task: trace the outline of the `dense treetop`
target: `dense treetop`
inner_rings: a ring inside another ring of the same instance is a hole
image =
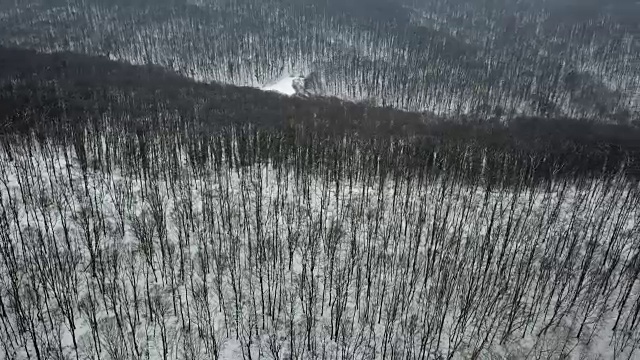
[[[0,107],[3,133],[7,135],[34,131],[51,136],[65,136],[70,130],[88,125],[123,129],[132,132],[179,132],[185,134],[207,134],[229,126],[253,126],[258,128],[312,130],[321,136],[328,135],[355,134],[364,138],[380,138],[401,137],[415,140],[428,146],[440,143],[483,144],[499,153],[514,151],[525,156],[531,155],[561,159],[586,171],[590,168],[601,170],[605,164],[614,171],[621,164],[638,158],[640,129],[631,125],[615,125],[585,119],[518,117],[505,121],[468,116],[461,116],[455,119],[437,117],[427,113],[415,113],[345,101],[334,98],[310,96],[285,96],[248,87],[200,83],[154,65],[135,66],[101,57],[92,57],[70,53],[38,54],[31,50],[0,48]]]

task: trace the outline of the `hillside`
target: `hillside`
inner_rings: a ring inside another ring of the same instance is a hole
[[[617,169],[627,159],[633,162],[638,156],[637,140],[640,136],[640,128],[627,125],[610,125],[585,119],[520,117],[501,122],[482,120],[474,117],[442,118],[422,113],[414,113],[321,97],[290,97],[246,87],[199,83],[156,66],[134,66],[100,57],[92,57],[70,53],[40,54],[30,50],[0,48],[0,113],[3,117],[1,129],[5,134],[28,133],[33,130],[65,136],[71,130],[89,124],[99,127],[106,125],[135,133],[140,131],[206,134],[230,126],[250,125],[266,129],[286,129],[294,127],[315,131],[322,135],[337,135],[353,132],[364,138],[409,136],[430,144],[453,143],[491,145],[496,150],[511,149],[525,157],[534,155],[563,162],[563,171],[568,173],[579,168],[581,172],[599,171],[606,164],[611,169]],[[580,158],[590,158],[587,163]]]
[[[42,134],[4,143],[0,152],[0,241],[0,359],[277,359],[498,358],[601,356],[605,358],[633,358],[639,344],[639,228],[640,191],[622,172],[598,172],[590,175],[560,171],[561,158],[544,178],[537,174],[545,160],[476,144],[435,146],[401,139],[363,141],[358,137],[322,138],[315,134],[233,127],[216,134],[195,136],[182,132],[123,132],[116,127],[87,125],[65,136]]]
[[[23,49],[0,47],[0,359],[22,360],[221,359],[456,359],[570,358],[634,359],[640,346],[640,246],[639,129],[629,124],[615,125],[587,119],[536,117],[442,117],[319,96],[287,96],[250,87],[202,83],[155,65],[137,65],[68,52],[45,54]]]
[[[406,110],[453,116],[463,114],[490,117],[540,116],[603,119],[622,118],[626,121],[638,116],[640,76],[637,30],[626,18],[640,13],[637,7],[578,3],[583,11],[576,11],[576,2],[535,0],[517,1],[468,1],[464,0],[392,1],[387,0],[309,1],[275,0],[121,1],[99,0],[47,1],[29,0],[0,10],[0,44],[34,49],[43,52],[69,51],[91,55],[99,55],[135,64],[152,64],[162,66],[199,81],[263,87],[291,74],[305,76],[308,92]]]

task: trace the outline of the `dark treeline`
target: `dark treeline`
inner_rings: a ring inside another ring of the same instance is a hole
[[[338,135],[351,132],[363,137],[413,137],[415,142],[431,146],[444,142],[462,144],[479,144],[490,149],[489,162],[501,163],[503,154],[515,154],[524,159],[532,157],[542,159],[538,170],[547,177],[550,172],[586,174],[604,170],[615,173],[625,166],[634,175],[637,164],[640,128],[628,125],[618,125],[586,120],[534,118],[517,118],[507,121],[481,119],[467,116],[451,119],[342,101],[334,98],[304,97],[287,97],[250,88],[198,83],[151,65],[133,66],[100,58],[65,53],[53,54],[38,54],[32,51],[0,48],[0,114],[3,120],[0,129],[4,134],[38,132],[49,136],[58,133],[62,136],[74,129],[81,129],[85,124],[121,128],[131,133],[148,132],[186,132],[202,135],[224,127],[251,124],[260,128],[283,129],[296,127],[326,135]]]

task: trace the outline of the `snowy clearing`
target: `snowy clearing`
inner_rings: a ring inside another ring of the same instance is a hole
[[[305,79],[302,77],[285,76],[279,80],[269,85],[260,88],[265,91],[270,91],[279,93],[285,95],[291,96],[296,95],[299,91],[301,82]]]

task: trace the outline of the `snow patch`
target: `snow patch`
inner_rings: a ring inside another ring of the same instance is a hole
[[[289,96],[293,96],[302,91],[304,78],[299,76],[297,77],[290,76],[286,76],[269,85],[260,88],[265,91],[271,91],[275,92]]]

